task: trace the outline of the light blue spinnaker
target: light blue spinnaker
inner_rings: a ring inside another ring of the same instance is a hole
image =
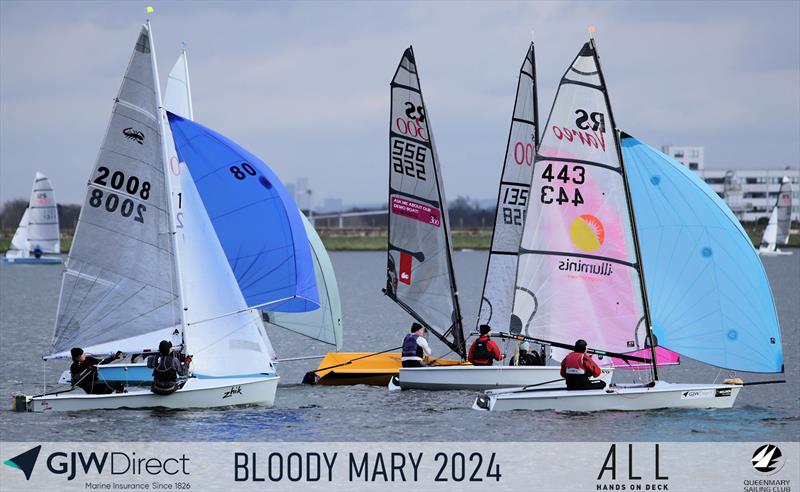
[[[342,349],[343,337],[341,301],[334,269],[330,257],[321,239],[310,222],[305,216],[301,214],[311,248],[320,296],[321,307],[317,310],[303,313],[289,313],[265,312],[267,321],[273,324],[316,340],[335,346],[337,351]]]
[[[722,368],[751,372],[783,372],[783,359],[780,330],[773,298],[764,268],[747,234],[723,200],[690,170],[662,153],[628,135],[622,134],[621,145],[636,219],[653,328],[659,345],[682,355]]]
[[[187,165],[248,306],[283,312],[304,312],[318,309],[320,305],[312,256],[304,226],[295,202],[278,178],[264,162],[222,135],[194,122],[168,112],[169,121],[179,159]]]

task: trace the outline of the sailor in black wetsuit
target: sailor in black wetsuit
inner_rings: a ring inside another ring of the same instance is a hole
[[[72,380],[72,385],[82,388],[87,394],[110,394],[116,392],[123,392],[125,387],[120,383],[110,383],[98,380],[98,371],[97,366],[109,363],[120,358],[121,354],[119,351],[114,355],[101,360],[91,356],[87,356],[81,348],[75,347],[70,350],[73,362],[70,367],[70,371]]]

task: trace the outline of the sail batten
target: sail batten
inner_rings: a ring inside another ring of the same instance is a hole
[[[409,47],[403,55],[391,83],[391,106],[389,136],[389,219],[386,294],[461,357],[467,356],[452,262],[449,222],[440,169],[428,112],[423,100],[413,50]]]
[[[516,93],[499,186],[495,218],[477,324],[491,324],[494,329],[505,331],[510,329],[514,293],[523,224],[528,203],[530,199],[530,186],[535,156],[538,150],[538,112],[536,92],[534,46],[531,42],[520,69]]]

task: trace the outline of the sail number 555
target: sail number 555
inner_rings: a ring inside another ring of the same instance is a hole
[[[584,201],[579,186],[585,182],[585,167],[578,165],[565,165],[554,175],[553,164],[548,164],[542,173],[541,178],[550,183],[554,181],[561,181],[565,184],[571,182],[576,185],[571,197],[567,190],[563,186],[547,185],[542,186],[540,192],[540,202],[544,204],[550,204],[555,203],[559,205],[571,202],[574,207],[584,203]]]
[[[428,148],[402,139],[394,139],[392,142],[391,158],[393,171],[407,176],[414,177],[421,180],[426,180],[426,169],[424,164],[427,156]]]

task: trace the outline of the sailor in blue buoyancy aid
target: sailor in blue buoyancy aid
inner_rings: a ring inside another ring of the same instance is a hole
[[[423,360],[424,356],[431,356],[431,350],[425,338],[423,338],[425,328],[419,323],[412,323],[411,332],[406,335],[403,341],[401,362],[403,367],[425,367]]]

